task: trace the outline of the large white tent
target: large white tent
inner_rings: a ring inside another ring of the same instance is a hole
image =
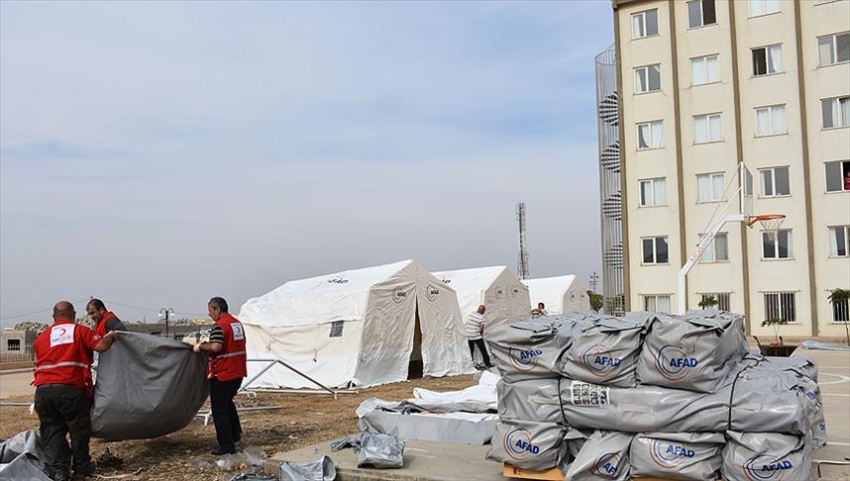
[[[369,386],[405,380],[411,363],[421,359],[423,375],[437,377],[471,372],[472,368],[455,292],[413,261],[407,260],[391,264],[348,271],[289,282],[262,296],[250,299],[243,305],[238,316],[245,326],[249,359],[280,359],[328,387]],[[316,386],[311,382],[277,364],[256,380],[254,385],[297,388]],[[249,362],[249,378],[263,367],[263,363]]]
[[[530,299],[532,308],[536,308],[539,302],[544,302],[548,315],[557,315],[574,311],[591,311],[590,301],[586,289],[577,279],[575,275],[565,275],[561,276],[522,280],[529,288]]]
[[[485,322],[485,328],[505,322],[530,318],[529,299],[529,292],[527,287],[505,266],[490,267],[434,272],[433,275],[456,291],[461,313],[465,322],[469,315],[476,310],[480,304],[486,305]]]

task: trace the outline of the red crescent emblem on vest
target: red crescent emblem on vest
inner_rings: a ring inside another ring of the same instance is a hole
[[[61,336],[64,336],[66,334],[67,330],[66,328],[62,327],[57,330],[59,331]]]

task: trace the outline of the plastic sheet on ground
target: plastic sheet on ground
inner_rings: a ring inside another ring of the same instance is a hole
[[[332,459],[327,456],[323,456],[313,461],[302,463],[293,463],[284,461],[280,465],[280,481],[333,481],[336,477],[336,470]]]
[[[113,440],[154,438],[180,430],[191,422],[208,395],[208,383],[206,379],[206,356],[192,352],[192,347],[179,341],[131,332],[122,332],[110,350],[100,354],[97,383],[94,393],[94,404],[91,417],[93,437]]]
[[[818,341],[810,340],[803,340],[800,346],[806,349],[819,350],[827,350],[846,351],[850,351],[850,346],[840,344],[826,343]]]
[[[727,442],[722,451],[723,460],[722,473],[726,481],[744,481],[777,479],[796,480],[813,480],[811,468],[811,448],[804,437],[775,433],[746,433],[727,431]]]
[[[609,431],[596,431],[584,444],[584,446],[570,465],[565,478],[572,481],[624,481],[629,479],[630,469],[629,451],[632,438],[631,434]]]
[[[715,479],[722,463],[721,451],[725,441],[723,433],[647,433],[636,435],[632,441],[630,452],[631,477],[655,477],[665,479],[671,479],[701,481]]]
[[[40,469],[40,460],[28,453],[23,453],[15,457],[9,464],[0,464],[0,481],[20,481],[24,480],[31,481],[49,481],[52,479]]]
[[[714,310],[688,312],[685,316],[672,316],[660,314],[650,322],[637,367],[637,376],[642,384],[703,392],[714,392],[719,389],[747,351],[743,320],[742,316]]]
[[[358,467],[371,466],[377,468],[402,468],[404,460],[403,457],[404,443],[400,441],[393,435],[376,433],[367,430],[361,433],[360,438],[360,448],[358,452]]]
[[[6,471],[6,465],[10,465],[14,463],[13,471],[7,472],[8,475],[16,470],[22,470],[21,473],[30,471],[29,466],[33,466],[46,477],[52,473],[52,469],[49,465],[45,453],[42,448],[39,437],[36,431],[31,430],[18,433],[6,440],[0,443],[0,471]],[[24,476],[11,479],[26,479]]]

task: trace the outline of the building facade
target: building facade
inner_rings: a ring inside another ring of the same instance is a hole
[[[613,0],[618,104],[625,293],[627,309],[677,312],[677,274],[692,254],[713,217],[727,205],[736,213],[740,207],[734,202],[737,166],[743,161],[753,175],[748,198],[755,214],[786,214],[785,221],[775,236],[741,222],[726,223],[686,279],[686,308],[697,309],[701,300],[710,297],[719,302],[718,308],[746,314],[748,332],[756,335],[773,333],[760,325],[766,319],[785,319],[790,323],[780,331],[786,336],[843,336],[848,316],[847,305],[831,305],[826,297],[836,288],[850,289],[850,52],[850,0]]]

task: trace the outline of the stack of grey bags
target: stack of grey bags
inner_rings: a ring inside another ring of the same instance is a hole
[[[543,470],[557,466],[567,472],[566,480],[617,480],[635,476],[654,476],[669,479],[697,480],[714,479],[721,473],[728,481],[762,479],[771,472],[781,471],[786,479],[810,479],[811,452],[827,443],[815,363],[806,358],[768,358],[748,351],[742,316],[708,309],[690,312],[683,316],[633,312],[621,318],[598,315],[571,314],[562,319],[540,318],[534,321],[500,326],[484,334],[502,377],[498,389],[500,423],[487,458],[526,469]]]

